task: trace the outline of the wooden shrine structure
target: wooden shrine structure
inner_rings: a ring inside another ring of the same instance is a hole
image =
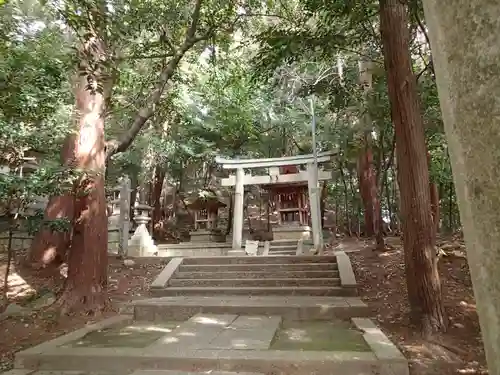
[[[332,179],[332,171],[318,170],[318,164],[328,162],[336,154],[332,151],[313,154],[276,158],[250,159],[225,159],[218,156],[215,161],[225,169],[236,170],[235,174],[223,179],[220,183],[224,186],[235,186],[233,221],[233,250],[238,250],[242,248],[243,216],[244,185],[263,185],[267,189],[274,192],[274,196],[279,200],[279,215],[281,223],[298,218],[298,222],[304,224],[309,216],[312,228],[314,247],[321,251],[323,242],[322,235],[319,185],[319,181]],[[267,168],[268,175],[259,175],[245,174],[245,169],[255,169],[258,168]],[[301,170],[297,166],[306,166],[305,170]],[[307,194],[304,193],[307,185]]]
[[[261,188],[269,192],[270,201],[276,206],[278,225],[295,224],[302,226],[306,226],[310,225],[310,214],[308,198],[308,190],[307,181],[301,182],[279,183],[261,185]],[[298,166],[292,165],[279,167],[279,175],[281,176],[300,173]]]
[[[194,231],[190,232],[192,242],[197,242],[210,241],[212,232],[217,228],[218,212],[220,208],[226,207],[226,204],[224,203],[215,195],[210,194],[210,195],[197,196],[193,201],[187,204],[187,208],[193,212],[194,220]]]

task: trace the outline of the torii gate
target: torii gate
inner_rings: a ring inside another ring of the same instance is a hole
[[[323,243],[321,223],[321,218],[319,184],[319,180],[328,180],[332,178],[332,171],[318,171],[318,163],[329,161],[336,153],[331,151],[322,153],[276,158],[250,159],[225,159],[220,157],[216,157],[216,163],[221,164],[224,169],[236,169],[236,174],[221,180],[222,186],[235,186],[235,193],[233,209],[233,240],[232,245],[234,250],[240,250],[242,246],[243,218],[244,190],[244,185],[255,185],[300,182],[308,182],[309,201],[314,245],[315,248],[321,251]],[[278,167],[290,165],[302,165],[306,164],[306,171],[298,171],[300,173],[281,175]],[[268,175],[260,176],[254,176],[251,174],[245,174],[244,169],[246,168],[250,169],[257,168],[268,168]]]

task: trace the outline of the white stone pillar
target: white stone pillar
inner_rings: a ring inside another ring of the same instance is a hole
[[[322,240],[320,211],[319,198],[318,174],[318,170],[316,165],[312,163],[308,163],[307,168],[308,184],[309,200],[313,237],[314,247],[316,251],[322,251]]]
[[[243,216],[244,214],[243,210],[244,206],[244,169],[239,167],[236,171],[235,196],[234,197],[233,224],[233,231],[232,229],[233,240],[232,244],[233,250],[240,250],[242,247]]]

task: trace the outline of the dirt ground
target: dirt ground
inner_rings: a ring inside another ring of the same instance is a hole
[[[122,261],[110,256],[108,277],[109,295],[112,309],[99,316],[67,316],[61,317],[48,311],[30,314],[26,316],[11,317],[0,321],[0,373],[10,368],[15,352],[38,344],[79,328],[83,326],[116,314],[121,303],[137,299],[148,297],[148,288],[152,281],[160,272],[165,265],[160,262],[153,264],[136,264],[130,267],[125,266]],[[47,290],[57,294],[63,284],[63,276],[59,273],[43,271],[34,271],[22,265],[23,252],[18,252],[9,276],[9,300],[20,305],[25,304],[34,290]],[[6,257],[0,254],[0,288],[3,288]]]
[[[424,341],[415,334],[415,330],[409,325],[402,249],[398,238],[387,239],[389,250],[383,253],[374,252],[371,245],[363,242],[343,242],[335,244],[331,250],[343,249],[349,253],[361,290],[362,298],[371,306],[380,325],[386,334],[396,343],[411,361],[413,375],[486,374],[484,354],[467,263],[463,255],[463,244],[458,240],[442,240],[441,244],[451,256],[442,257],[439,263],[446,309],[451,322],[449,332],[436,336],[433,342]],[[116,311],[111,311],[100,317],[86,316],[58,317],[47,314],[34,314],[27,317],[9,318],[0,322],[0,372],[11,367],[14,352],[40,343],[105,317],[116,314]],[[133,299],[147,297],[148,286],[161,270],[163,264],[124,266],[122,261],[110,257],[109,274],[110,297],[114,306]],[[17,260],[14,269],[14,277],[9,284],[11,288],[11,298],[22,301],[24,295],[30,288],[38,290],[45,288],[57,293],[62,283],[62,277],[23,268]],[[0,276],[2,280],[2,260],[0,254]],[[18,254],[19,260],[22,254]]]
[[[447,333],[434,336],[431,342],[422,340],[410,325],[408,319],[409,309],[406,297],[403,254],[399,238],[389,238],[388,242],[390,250],[382,253],[372,251],[373,246],[364,244],[365,248],[360,251],[354,251],[349,253],[358,282],[361,286],[360,294],[373,310],[381,328],[400,348],[411,361],[412,375],[487,374],[484,353],[470,276],[462,242],[456,239],[438,240],[438,244],[450,255],[441,257],[439,263],[440,275],[443,287],[443,295],[446,311],[450,320],[450,326]],[[363,247],[358,243],[343,243],[344,249]]]

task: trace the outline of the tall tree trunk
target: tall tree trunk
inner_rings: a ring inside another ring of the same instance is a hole
[[[358,160],[358,169],[359,187],[364,208],[365,235],[369,237],[373,237],[377,231],[377,213],[378,211],[377,206],[379,206],[377,196],[377,191],[375,175],[372,164],[373,160],[373,156],[370,144],[368,144],[369,140],[365,139],[365,149],[361,151]]]
[[[351,219],[349,211],[349,205],[348,188],[343,168],[343,163],[339,162],[339,169],[344,189],[344,204],[345,218],[346,234],[351,237],[352,236],[351,227]]]
[[[337,190],[335,190],[335,230],[333,231],[334,235],[336,234],[338,230],[339,218],[338,214],[339,206],[339,199]]]
[[[152,212],[152,223],[153,231],[155,231],[158,223],[160,222],[162,215],[162,206],[161,195],[166,172],[162,167],[157,165],[154,169],[153,183],[152,190],[151,198]]]
[[[384,178],[384,182],[383,183],[385,188],[385,192],[387,204],[388,214],[389,217],[391,230],[395,227],[395,222],[393,217],[394,215],[392,207],[393,203],[391,197],[391,193],[389,185],[388,176],[387,174]]]
[[[44,212],[44,219],[45,225],[36,234],[32,242],[29,255],[30,262],[34,268],[46,267],[52,264],[57,265],[66,260],[66,253],[70,244],[71,236],[71,230],[63,232],[57,231],[52,231],[48,226],[50,221],[61,219],[65,219],[71,221],[74,215],[73,198],[70,193],[64,195],[50,197]],[[66,166],[72,162],[74,155],[74,143],[75,141],[73,136],[68,136],[65,141],[61,153],[61,163]]]
[[[363,88],[363,114],[361,120],[365,129],[363,133],[363,147],[358,158],[358,174],[362,201],[364,208],[365,236],[372,237],[379,232],[380,220],[381,215],[378,194],[377,177],[376,179],[373,163],[372,134],[373,125],[370,114],[368,109],[370,105],[370,93],[372,90],[372,63],[363,58],[358,62],[360,84]],[[380,240],[379,235],[376,240]],[[383,141],[383,132],[381,138]]]
[[[84,176],[75,185],[73,239],[68,262],[68,274],[63,292],[58,302],[63,312],[82,311],[95,312],[103,309],[107,304],[107,252],[108,238],[106,202],[104,180],[106,156],[104,132],[104,115],[106,99],[103,91],[107,91],[104,76],[101,71],[94,71],[93,81],[89,82],[87,75],[82,75],[80,71],[87,71],[90,65],[86,59],[89,55],[98,60],[96,54],[104,57],[104,43],[95,35],[82,45],[80,51],[81,62],[79,68],[78,81],[75,88],[77,127],[78,134],[75,140],[75,167],[84,172]]]
[[[433,232],[436,237],[439,232],[439,200],[438,187],[436,183],[430,179],[429,186],[430,195],[431,203],[431,212],[434,225]],[[429,171],[431,170],[431,162],[432,164],[431,156],[429,152],[427,152],[427,159]]]
[[[440,215],[439,194],[438,187],[436,183],[430,183],[431,210],[433,219],[435,235],[437,236],[439,234],[440,230]]]
[[[135,211],[135,207],[137,199],[137,191],[139,187],[139,179],[138,172],[133,172],[135,173],[131,173],[130,177],[131,183],[130,204],[130,222],[134,222]]]
[[[392,116],[395,125],[397,158],[403,220],[406,277],[412,322],[418,325],[424,335],[430,335],[433,331],[446,330],[447,320],[444,309],[435,251],[429,187],[429,174],[427,164],[424,128],[420,112],[415,79],[412,70],[409,49],[409,35],[406,5],[399,0],[380,0],[380,25],[388,82],[388,87]]]
[[[232,225],[234,212],[234,195],[232,192],[230,195],[228,212],[227,223],[226,232],[226,236],[229,235],[232,229]]]
[[[357,196],[355,192],[354,185],[355,187],[355,180],[354,173],[350,173],[349,179],[349,183],[351,192],[351,196],[353,197],[353,214],[356,218],[356,225],[355,234],[358,239],[361,235],[361,213],[362,211],[360,202],[355,200],[354,197],[356,197]]]
[[[500,94],[500,86],[498,78],[498,62],[500,58],[498,39],[500,32],[500,8],[497,3],[488,0],[460,1],[423,0],[423,4],[431,41],[436,73],[436,78],[453,175],[460,210],[456,225],[462,221],[469,265],[489,373],[493,375],[500,375],[500,286],[499,282],[500,266],[500,232],[498,228],[500,221],[500,191],[498,185],[500,178],[500,155],[497,148],[500,143],[498,108],[498,98]]]
[[[386,158],[385,156],[384,143],[384,132],[382,132],[380,136],[380,140],[379,151],[380,154],[377,165],[377,175],[376,179],[377,183],[377,192],[379,192],[378,203],[378,209],[377,213],[378,217],[378,225],[376,237],[376,250],[385,250],[384,231],[384,223],[382,215],[382,202],[383,198],[384,184],[387,180],[388,171],[392,164],[394,158],[395,148],[395,142],[396,140],[394,135],[392,143],[390,154],[388,159],[386,163],[384,162]],[[390,207],[389,210],[390,213]]]
[[[454,227],[453,216],[453,192],[454,194],[453,187],[453,182],[449,182],[448,197],[448,218],[449,232],[453,232]]]
[[[322,187],[321,194],[320,206],[321,224],[321,228],[324,228],[325,224],[325,219],[326,201],[328,193],[327,184],[328,183],[324,182]]]

